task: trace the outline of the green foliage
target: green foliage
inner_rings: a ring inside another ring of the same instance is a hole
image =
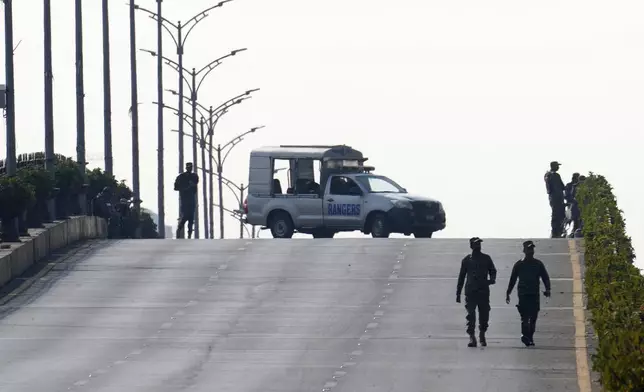
[[[611,187],[604,177],[591,173],[579,189],[578,196],[583,224],[586,269],[585,286],[588,297],[588,306],[591,312],[593,326],[598,339],[598,347],[593,359],[593,369],[599,373],[602,384],[607,392],[644,391],[644,278],[633,264],[635,255],[631,243],[631,239],[626,234],[622,211],[618,209],[617,203]]]
[[[34,201],[34,187],[19,177],[15,176],[9,177],[3,175],[0,179],[0,218],[5,219],[12,219],[18,216],[30,206]]]
[[[43,152],[36,152],[17,155],[17,177],[5,178],[5,161],[0,159],[0,218],[13,219],[28,208],[32,207],[36,199],[43,201],[51,197],[54,188],[59,188],[59,198],[65,199],[78,193],[82,190],[83,180],[79,165],[72,159],[59,154],[55,154],[55,175],[53,180],[45,170],[45,156]],[[124,181],[117,181],[113,176],[107,175],[100,167],[86,172],[88,181],[87,200],[90,201],[107,186],[113,191],[113,201],[115,205],[122,198],[130,200],[133,196],[133,192]],[[157,227],[149,213],[142,210],[138,218],[142,238],[158,238]],[[133,219],[128,221],[128,232],[133,232],[137,222]]]
[[[37,200],[45,200],[51,196],[55,186],[55,182],[48,172],[37,166],[30,166],[19,169],[17,172],[17,176],[25,182],[32,185],[34,188],[34,194]]]
[[[60,189],[61,194],[68,195],[79,192],[83,183],[83,179],[77,163],[70,159],[63,159],[61,160],[57,160],[56,165],[55,177],[56,187]]]
[[[141,210],[140,218],[141,238],[146,239],[156,238],[160,238],[159,236],[158,229],[157,225],[152,218],[149,212],[144,209]]]

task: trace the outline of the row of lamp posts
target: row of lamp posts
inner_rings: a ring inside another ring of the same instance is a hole
[[[186,72],[183,66],[184,43],[196,25],[209,15],[209,11],[216,9],[233,0],[224,0],[200,12],[184,23],[174,24],[162,16],[162,0],[157,0],[157,13],[143,8],[133,2],[129,2],[130,34],[131,102],[130,114],[132,121],[132,170],[134,199],[138,201],[135,206],[138,212],[140,198],[138,123],[138,94],[136,56],[136,34],[135,11],[141,10],[157,21],[157,52],[147,51],[157,57],[158,85],[158,225],[160,237],[165,237],[163,133],[163,109],[167,107],[163,102],[163,61],[174,67],[179,74],[178,108],[179,126],[179,173],[183,170],[184,163],[183,148],[184,97],[184,82],[188,82],[190,93],[189,101],[192,105],[192,138],[193,161],[197,163],[197,105],[197,96],[199,88],[208,74],[220,64],[222,60],[245,50],[239,49],[213,61],[198,71]],[[14,65],[13,58],[13,15],[12,0],[1,0],[4,4],[5,55],[6,61],[6,84],[0,102],[6,111],[7,124],[6,149],[6,171],[9,176],[16,175],[16,155]],[[53,75],[52,65],[51,0],[43,0],[44,14],[45,138],[45,166],[53,177],[54,167]],[[82,0],[75,0],[76,72],[77,144],[77,161],[86,186],[85,125],[83,57]],[[110,57],[109,42],[109,19],[108,0],[102,0],[103,39],[105,172],[111,176],[113,169],[111,123]],[[212,157],[212,137],[217,120],[230,106],[241,102],[259,89],[250,90],[210,112],[208,117],[202,115],[208,122],[208,131],[211,161]],[[174,42],[178,56],[178,63],[163,56],[163,29],[169,34]],[[211,202],[209,217],[205,215],[205,230],[213,239],[212,212]],[[79,199],[81,213],[86,213],[85,193],[81,192]],[[220,176],[223,163],[218,159],[217,168]],[[49,201],[49,212],[53,216],[53,202]],[[223,216],[220,221],[221,236],[223,239]],[[199,238],[199,224],[195,231],[195,238]],[[191,84],[183,73],[191,75]],[[212,178],[210,184],[210,194],[212,199]],[[197,77],[202,73],[201,79],[197,83]],[[222,205],[219,214],[223,215]],[[222,199],[220,186],[220,204]]]
[[[221,151],[228,147],[232,148],[250,131],[240,135],[222,147],[214,148],[212,141],[214,130],[218,120],[232,106],[242,102],[258,89],[249,90],[227,101],[215,109],[211,107],[207,109],[198,102],[198,92],[206,77],[226,59],[246,50],[246,48],[234,50],[227,54],[212,61],[197,71],[194,67],[190,72],[183,66],[183,57],[186,40],[196,25],[209,15],[210,11],[234,0],[224,0],[198,13],[183,24],[180,20],[176,24],[163,17],[162,12],[162,0],[157,0],[157,13],[134,4],[132,7],[147,14],[157,22],[158,47],[156,51],[140,49],[157,58],[158,74],[158,99],[154,102],[158,107],[158,127],[160,146],[163,132],[163,109],[171,109],[178,115],[178,172],[182,172],[184,168],[184,135],[192,138],[192,160],[195,167],[201,166],[203,179],[202,184],[204,238],[214,238],[213,207],[213,177],[212,162],[216,164],[219,189],[220,229],[220,238],[224,238],[222,181],[221,176],[226,155],[222,159]],[[178,91],[163,88],[162,75],[163,63],[173,68],[178,74]],[[178,58],[176,62],[163,55],[162,47],[163,29],[167,32],[175,45]],[[163,91],[168,91],[178,96],[178,109],[164,104]],[[199,213],[199,198],[197,194],[195,217],[196,223],[194,233],[196,239],[200,238]],[[205,140],[205,134],[200,136],[197,131],[197,123],[208,126],[208,141]],[[159,200],[159,229],[165,223],[162,200]],[[209,151],[210,171],[205,169],[205,150],[207,146]],[[184,101],[191,105],[191,115],[184,113]],[[184,132],[184,121],[192,128],[192,134]],[[198,166],[198,144],[201,149],[202,164]],[[190,95],[186,97],[184,93],[184,82],[188,87]],[[163,184],[159,183],[159,194],[163,193]],[[217,151],[217,160],[214,156],[213,150]],[[206,180],[209,176],[210,181],[207,188]],[[202,118],[200,122],[197,117],[198,112]],[[160,183],[163,177],[160,171],[159,175]],[[160,168],[162,158],[158,159]],[[180,238],[185,233],[179,233]],[[202,112],[208,112],[207,116]],[[181,202],[179,198],[179,210]],[[210,198],[206,197],[209,192]]]

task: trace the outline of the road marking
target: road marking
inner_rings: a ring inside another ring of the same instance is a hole
[[[576,359],[578,384],[580,392],[591,392],[590,372],[588,362],[588,357],[586,336],[585,319],[583,300],[583,285],[582,281],[580,256],[575,239],[568,240],[570,252],[570,259],[572,268],[573,282],[573,311],[575,322],[575,339]]]

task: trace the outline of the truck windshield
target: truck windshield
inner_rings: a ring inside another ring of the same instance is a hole
[[[405,189],[401,187],[392,180],[384,176],[370,175],[360,175],[356,176],[356,180],[363,186],[371,193],[406,193]]]

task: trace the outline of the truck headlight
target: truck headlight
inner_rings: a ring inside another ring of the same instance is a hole
[[[413,209],[411,202],[404,200],[391,200],[391,201],[394,206],[394,207],[406,209]]]

